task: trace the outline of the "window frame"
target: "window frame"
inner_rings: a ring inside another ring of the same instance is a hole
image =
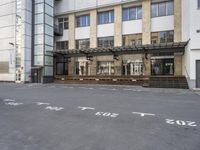
[[[115,13],[114,15],[114,10],[107,10],[109,11],[105,11],[99,12],[97,14],[97,20],[98,18],[97,23],[98,25],[109,24],[115,23],[114,22],[114,17]],[[108,18],[107,17],[108,21],[106,21],[106,20],[106,14]]]
[[[167,0],[169,1],[161,2],[151,3],[151,18],[161,17],[174,15],[174,2],[173,0]],[[165,14],[163,15],[159,15],[159,7],[161,4],[165,4]],[[172,3],[173,5],[172,4],[173,7],[172,12],[167,11],[170,10],[168,8],[170,3]],[[152,12],[153,12],[153,6],[157,6],[155,7],[156,11],[156,15],[154,16]]]
[[[135,7],[131,7],[123,8],[122,13],[122,20],[123,22],[127,21],[138,20],[142,19],[142,6],[133,6]],[[134,17],[136,18],[131,18],[131,10],[135,10],[135,14]],[[139,10],[138,12],[139,8],[141,11],[141,17],[138,17],[138,14]],[[127,12],[127,16],[125,17],[124,13],[125,15],[125,12]]]
[[[76,28],[86,27],[90,26],[90,15],[88,14],[84,14],[86,15],[82,15],[76,16]],[[80,19],[79,22],[80,20],[80,24],[78,24],[78,19]],[[81,21],[83,21],[84,18],[85,20],[85,24]]]

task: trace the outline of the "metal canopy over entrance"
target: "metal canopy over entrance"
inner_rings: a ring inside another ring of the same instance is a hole
[[[154,44],[140,45],[126,46],[118,47],[100,48],[96,48],[80,49],[62,50],[54,50],[53,53],[56,54],[65,55],[68,57],[77,57],[84,56],[88,57],[102,55],[112,55],[131,54],[146,54],[165,53],[167,52],[172,53],[180,53],[184,54],[185,48],[187,45],[189,41],[185,42],[170,43]]]

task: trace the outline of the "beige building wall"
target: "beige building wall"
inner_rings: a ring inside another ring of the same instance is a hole
[[[142,31],[143,32],[142,35],[142,44],[151,44],[151,0],[143,0],[142,3]],[[143,55],[144,71],[143,70],[144,74],[145,75],[151,75],[151,56],[149,55],[145,56],[145,54]]]
[[[73,13],[74,14],[69,14],[68,18],[69,16],[69,49],[75,49],[75,14]]]
[[[182,28],[182,17],[181,13],[182,13],[181,7],[182,3],[181,0],[174,0],[174,42],[181,42],[181,38],[182,36],[181,32]]]
[[[142,43],[145,44],[150,44],[151,42],[151,12],[150,14],[151,10],[151,0],[143,0],[142,3],[142,13],[143,11],[142,16],[142,33],[143,31],[142,38]]]
[[[92,48],[96,48],[97,46],[97,10],[91,10],[90,13],[90,47]]]
[[[122,46],[122,5],[118,5],[114,7],[114,24],[115,22],[114,29],[115,33],[114,38],[114,46]]]
[[[176,55],[175,53],[174,60],[174,70],[175,70],[174,74],[175,76],[179,76],[182,75],[182,54],[177,53]]]

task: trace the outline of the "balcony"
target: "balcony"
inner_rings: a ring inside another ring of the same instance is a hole
[[[54,35],[57,36],[62,36],[63,34],[63,29],[58,26],[59,25],[54,24]]]

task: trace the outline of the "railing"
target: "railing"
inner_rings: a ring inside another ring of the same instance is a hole
[[[59,25],[54,24],[54,34],[58,36],[62,36],[63,34],[63,29],[58,26]]]

